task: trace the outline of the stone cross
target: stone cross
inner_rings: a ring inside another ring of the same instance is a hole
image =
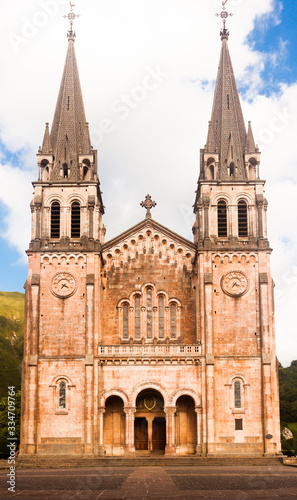
[[[145,201],[141,202],[140,205],[145,208],[147,209],[146,217],[147,219],[152,218],[150,210],[158,204],[154,201],[152,201],[151,196],[148,194],[146,197]]]

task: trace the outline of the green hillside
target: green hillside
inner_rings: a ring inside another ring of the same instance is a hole
[[[13,385],[20,390],[21,378],[21,363],[23,352],[24,328],[24,312],[25,298],[24,294],[16,292],[0,292],[0,399],[7,395],[7,387]]]
[[[297,360],[291,362],[290,367],[285,368],[279,367],[280,402],[281,410],[281,419],[282,423],[288,423],[297,422]],[[297,432],[296,435],[297,438]]]

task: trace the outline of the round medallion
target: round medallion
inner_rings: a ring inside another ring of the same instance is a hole
[[[74,294],[76,290],[77,286],[76,281],[74,277],[71,273],[67,272],[59,272],[52,278],[51,285],[51,290],[54,295],[60,298],[67,298]]]
[[[221,286],[223,291],[228,295],[234,297],[239,297],[245,294],[248,290],[249,285],[248,280],[245,274],[241,271],[234,271],[227,273],[222,277],[221,282]]]

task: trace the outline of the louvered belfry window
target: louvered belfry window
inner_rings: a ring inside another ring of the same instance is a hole
[[[57,202],[53,202],[51,206],[51,238],[55,239],[59,239],[60,237],[60,204]]]
[[[218,237],[227,237],[227,205],[225,201],[221,200],[218,204]]]
[[[248,220],[247,209],[247,205],[245,201],[241,200],[238,204],[238,236],[241,237],[247,237],[248,235]]]
[[[78,202],[74,202],[71,206],[71,238],[80,238],[80,224],[81,220],[80,213],[80,205]]]

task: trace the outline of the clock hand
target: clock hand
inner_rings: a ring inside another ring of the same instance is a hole
[[[61,288],[63,289],[64,287],[68,288],[68,286],[65,282],[64,285],[63,283]]]
[[[232,288],[236,286],[238,286],[240,285],[236,282],[234,282],[232,286]]]

